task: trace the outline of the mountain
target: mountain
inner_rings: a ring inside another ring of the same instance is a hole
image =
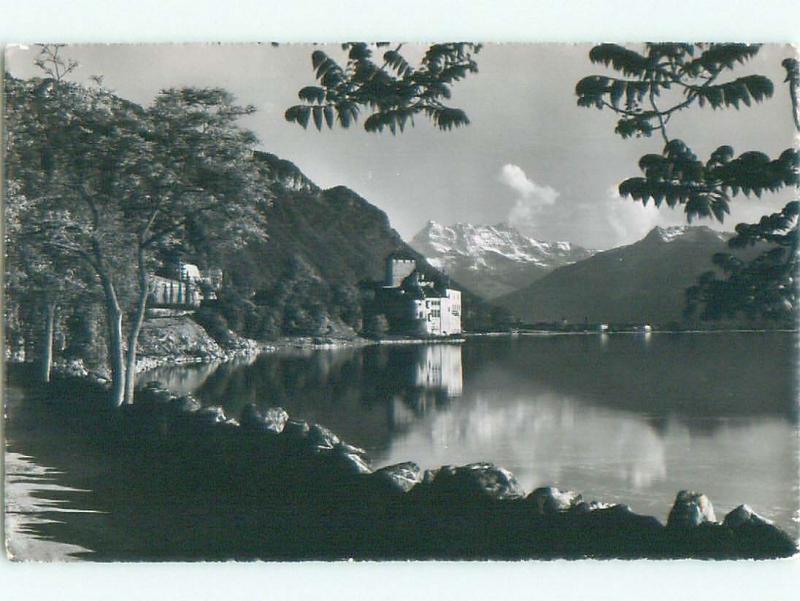
[[[731,252],[726,243],[732,234],[718,232],[704,226],[679,226],[666,228],[656,227],[641,240],[633,244],[598,253],[588,259],[558,269],[523,289],[496,300],[525,322],[553,322],[564,318],[573,323],[583,322],[644,323],[663,325],[673,321],[682,322],[686,288],[695,284],[700,273],[714,269],[710,259],[715,252]],[[756,252],[752,249],[744,255]]]
[[[595,252],[567,242],[542,242],[526,236],[508,224],[486,225],[474,225],[467,223],[458,223],[449,227],[430,220],[411,240],[409,245],[427,258],[430,264],[444,271],[470,289],[486,298],[494,298],[525,287],[555,269],[590,257]]]
[[[260,151],[255,157],[274,201],[266,212],[266,238],[225,253],[221,265],[225,275],[225,288],[220,292],[219,312],[226,321],[225,325],[237,332],[253,338],[267,338],[283,334],[316,335],[333,332],[349,333],[358,329],[361,317],[359,284],[366,280],[382,280],[386,256],[395,251],[407,252],[416,257],[419,269],[431,279],[444,277],[423,256],[409,247],[392,227],[386,214],[353,191],[343,186],[321,190],[293,163]],[[498,311],[467,292],[463,297],[463,314],[466,327],[486,327],[485,319]],[[206,315],[206,322],[219,317]]]

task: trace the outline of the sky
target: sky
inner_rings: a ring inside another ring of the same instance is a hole
[[[261,148],[291,161],[322,188],[345,184],[388,214],[391,224],[407,241],[431,219],[447,225],[459,222],[478,224],[508,223],[539,240],[567,240],[589,248],[604,249],[637,241],[656,225],[667,226],[687,223],[681,209],[647,207],[615,193],[620,180],[639,175],[637,161],[645,153],[660,152],[663,143],[659,137],[623,140],[614,134],[614,114],[576,106],[574,86],[583,76],[607,72],[588,60],[589,44],[487,44],[476,57],[480,71],[455,84],[451,104],[466,111],[471,125],[445,133],[419,117],[414,127],[399,135],[367,133],[360,127],[318,131],[286,122],[282,114],[297,101],[297,90],[315,84],[310,59],[313,45],[71,45],[62,52],[80,63],[72,78],[86,83],[92,75],[102,75],[104,85],[124,97],[147,106],[162,88],[186,86],[221,86],[231,91],[240,103],[255,105],[257,112],[241,122],[257,134]],[[693,108],[676,115],[669,124],[670,137],[683,139],[703,159],[717,146],[729,144],[738,152],[757,149],[775,157],[794,142],[789,95],[780,61],[798,53],[793,47],[776,45],[763,47],[756,59],[736,69],[737,76],[762,72],[775,82],[775,95],[764,103],[737,111]],[[731,231],[737,222],[752,221],[783,206],[790,195],[788,191],[760,199],[736,197],[724,225],[706,219],[694,222]],[[39,49],[19,47],[7,50],[6,68],[18,78],[38,74],[32,63]],[[412,59],[421,56],[423,46],[406,45],[403,52]],[[335,57],[342,55],[337,45],[320,47]]]

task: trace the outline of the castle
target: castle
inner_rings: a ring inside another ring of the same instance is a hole
[[[376,301],[379,309],[385,314],[392,332],[424,336],[447,336],[461,333],[461,291],[450,288],[448,284],[427,279],[417,268],[416,260],[412,255],[401,252],[395,252],[386,257],[385,278],[383,284],[376,291]]]

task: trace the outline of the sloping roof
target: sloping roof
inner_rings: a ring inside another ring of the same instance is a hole
[[[386,258],[388,260],[392,259],[403,260],[412,260],[416,261],[418,258],[409,252],[404,250],[396,250],[389,254]]]

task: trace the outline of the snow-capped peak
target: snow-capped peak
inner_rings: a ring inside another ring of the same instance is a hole
[[[654,240],[665,243],[671,243],[688,235],[693,236],[711,236],[723,240],[727,240],[730,236],[730,234],[713,230],[706,226],[698,226],[680,225],[678,226],[666,226],[668,227],[657,226],[647,235],[647,239]]]
[[[588,257],[592,252],[567,242],[543,242],[524,235],[508,224],[500,223],[493,225],[475,225],[468,223],[457,223],[448,227],[434,221],[428,221],[424,228],[412,239],[410,245],[430,259],[435,259],[439,265],[446,266],[457,258],[471,260],[473,270],[492,266],[499,261],[507,260],[516,263],[530,263],[545,268],[553,268]]]

